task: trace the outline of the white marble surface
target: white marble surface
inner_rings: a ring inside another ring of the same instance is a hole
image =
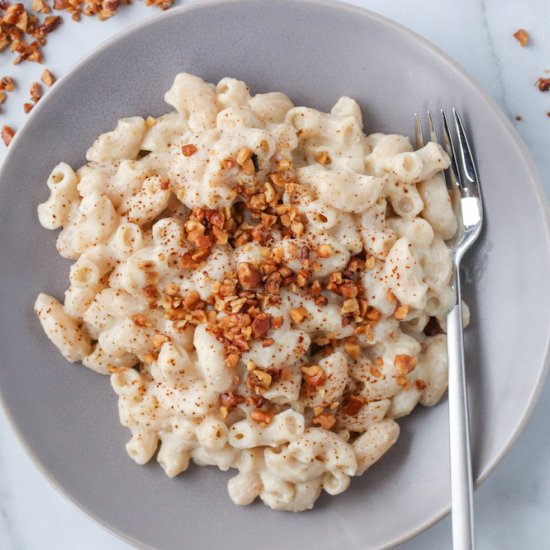
[[[392,0],[354,0],[357,4],[387,16],[413,29],[442,48],[461,64],[500,105],[511,118],[521,114],[524,120],[515,123],[533,156],[546,190],[550,195],[550,117],[550,93],[540,93],[533,84],[550,66],[549,0]],[[532,417],[514,447],[475,496],[477,536],[480,548],[505,550],[550,548],[550,433],[547,420],[550,416],[550,384],[547,384]],[[131,547],[97,525],[63,497],[45,480],[28,458],[4,418],[0,415],[0,548],[7,550],[98,550],[123,550]],[[138,0],[132,8],[125,8],[113,19],[103,23],[90,19],[77,24],[68,20],[51,38],[46,50],[46,66],[60,76],[95,47],[135,22],[155,14],[155,9],[147,8]],[[0,55],[0,76],[11,73],[19,83],[18,91],[11,94],[0,117],[0,124],[11,123],[18,128],[25,122],[21,104],[26,101],[30,83],[39,78],[41,68],[29,62],[13,69],[7,55]],[[437,550],[450,548],[450,522],[448,517],[401,548],[409,550]],[[532,44],[522,49],[511,36],[521,25],[531,33]],[[0,163],[6,151],[0,143]]]

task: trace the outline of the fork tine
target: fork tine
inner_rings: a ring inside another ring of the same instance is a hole
[[[476,195],[481,197],[476,169],[468,139],[467,139],[462,121],[460,115],[457,110],[453,108],[454,121],[459,141],[459,147],[460,155],[459,159],[461,171],[464,177],[460,179],[462,184],[470,193],[475,193]]]
[[[434,124],[430,109],[427,111],[428,125],[428,126],[430,134],[430,140],[433,142],[438,143],[438,140],[434,125]]]
[[[418,113],[414,113],[415,119],[415,130],[416,148],[418,149],[424,146],[424,143],[422,126],[420,117]]]
[[[444,145],[451,162],[450,170],[445,172],[448,190],[452,190],[457,188],[459,184],[461,176],[456,163],[456,154],[453,143],[451,139],[449,125],[444,111],[442,108],[441,113],[443,125],[443,129]]]

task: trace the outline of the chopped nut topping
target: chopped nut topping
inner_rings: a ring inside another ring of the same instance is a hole
[[[292,320],[295,324],[299,324],[300,323],[309,316],[309,314],[306,308],[302,306],[301,306],[297,308],[291,308],[289,312],[289,314]]]
[[[316,155],[315,160],[319,163],[323,165],[331,164],[331,159],[328,152],[326,151],[322,151]]]
[[[336,417],[332,414],[320,414],[317,416],[313,417],[312,422],[313,424],[321,426],[324,430],[331,430],[336,423]]]
[[[313,365],[311,366],[302,367],[301,371],[307,384],[313,387],[317,387],[325,385],[325,373],[322,368],[318,365]]]
[[[153,338],[153,346],[156,348],[160,348],[164,343],[169,341],[168,337],[162,334],[156,334]]]
[[[417,357],[405,354],[399,354],[395,356],[394,365],[399,375],[407,375],[415,369],[417,362]]]
[[[9,146],[12,140],[15,135],[15,130],[13,130],[10,126],[6,125],[4,125],[1,132],[2,139],[5,145]]]
[[[274,415],[273,413],[264,411],[262,410],[256,409],[251,412],[250,417],[253,421],[263,425],[267,425],[271,422]]]
[[[359,288],[353,281],[349,280],[345,280],[338,288],[339,293],[346,299],[353,299],[357,297],[359,292]]]
[[[238,265],[237,269],[239,282],[245,289],[255,289],[259,287],[261,283],[261,276],[259,271],[251,264],[247,262],[243,262]]]
[[[401,321],[405,319],[409,311],[409,306],[407,305],[401,305],[395,309],[394,315],[395,319]]]
[[[353,416],[357,415],[363,406],[365,402],[363,398],[357,395],[351,395],[345,398],[340,409],[342,413],[349,416]]]
[[[331,245],[327,244],[320,244],[316,249],[316,253],[318,257],[323,258],[327,258],[331,257],[334,253],[334,251]]]
[[[152,326],[150,322],[148,321],[147,317],[141,314],[136,314],[131,317],[135,325],[142,327],[150,327]]]
[[[221,406],[225,407],[229,410],[239,404],[244,403],[245,400],[244,397],[232,391],[227,391],[229,392],[222,393],[219,398],[219,402]]]
[[[359,311],[359,304],[357,300],[358,299],[352,298],[351,299],[347,299],[345,300],[341,309],[341,314],[344,315],[350,313],[354,313]]]
[[[4,76],[0,81],[0,90],[4,90],[8,92],[14,91],[15,83],[14,79],[10,76]]]
[[[251,158],[252,154],[250,150],[246,148],[241,148],[238,152],[236,156],[236,160],[239,165],[242,166],[247,160]]]
[[[270,330],[271,326],[271,319],[266,313],[262,313],[257,316],[254,319],[251,326],[253,335],[257,338],[262,338]],[[271,344],[267,344],[270,345],[274,342],[271,340]],[[264,343],[266,342],[264,339]]]
[[[34,103],[30,103],[26,102],[28,103],[24,103],[23,108],[25,113],[29,113],[32,109],[34,107]]]
[[[33,11],[38,12],[43,14],[47,14],[51,12],[51,9],[45,1],[46,0],[32,0],[32,4],[31,6]]]
[[[351,358],[355,360],[359,359],[361,352],[361,348],[358,341],[356,337],[348,337],[344,343],[344,350]]]
[[[255,369],[249,373],[247,379],[247,386],[249,390],[259,394],[263,393],[268,390],[271,385],[273,378],[269,373],[259,369]]]
[[[31,99],[34,103],[38,102],[41,98],[43,94],[43,92],[42,88],[40,84],[36,82],[35,82],[31,85],[30,90],[30,95]]]
[[[0,104],[4,103],[6,99],[7,96],[6,95],[4,92],[0,92]]]
[[[197,147],[193,144],[187,144],[182,147],[182,152],[184,156],[189,157],[195,154],[197,150]]]
[[[519,42],[522,47],[525,47],[528,43],[529,37],[527,32],[523,28],[516,31],[513,35],[513,37]]]
[[[54,76],[48,69],[44,69],[41,75],[41,79],[44,84],[49,87],[50,87],[54,84],[56,80]]]
[[[544,92],[546,92],[550,90],[550,78],[545,78],[541,77],[537,80],[536,84],[538,87],[539,91]]]

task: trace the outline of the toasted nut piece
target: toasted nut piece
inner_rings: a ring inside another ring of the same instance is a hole
[[[375,308],[370,308],[367,312],[366,316],[368,320],[375,322],[379,321],[381,317],[381,315],[380,311]]]
[[[261,338],[270,330],[271,326],[271,319],[264,313],[260,313],[252,322],[252,332],[255,338]]]
[[[284,320],[283,316],[279,316],[272,319],[272,328],[276,330],[282,326],[284,322]]]
[[[358,311],[359,311],[359,304],[357,300],[358,299],[352,298],[344,301],[343,305],[341,309],[341,315],[345,315],[349,313],[354,313]]]
[[[38,12],[44,14],[50,13],[52,11],[51,10],[47,3],[43,0],[32,0],[32,4],[31,6],[33,11]]]
[[[131,318],[135,325],[142,327],[150,327],[152,326],[145,315],[140,314],[136,314],[131,316]]]
[[[325,374],[322,368],[318,365],[313,365],[311,366],[302,367],[301,371],[307,384],[314,387],[318,387],[324,385],[326,379]]]
[[[25,113],[29,113],[32,109],[34,105],[33,103],[24,103],[23,108]]]
[[[0,104],[4,103],[6,99],[7,96],[6,95],[4,92],[0,92]]]
[[[245,175],[250,176],[254,175],[256,171],[255,168],[253,160],[250,158],[243,163],[241,167],[242,171]]]
[[[235,353],[231,353],[227,355],[226,359],[226,363],[229,368],[234,368],[238,365],[240,358],[239,354]]]
[[[529,36],[525,29],[521,28],[513,34],[513,37],[519,42],[522,47],[524,47],[528,44]]]
[[[255,369],[248,375],[247,382],[249,389],[256,391],[258,393],[263,391],[267,391],[271,385],[272,381],[272,376],[268,373],[259,369]]]
[[[9,146],[16,132],[10,126],[6,125],[4,125],[1,132],[1,136],[3,141],[6,146]]]
[[[247,148],[241,148],[237,153],[236,158],[235,156],[237,163],[241,166],[243,166],[246,161],[251,158],[252,154],[251,150]]]
[[[156,334],[153,338],[153,346],[156,348],[160,348],[164,343],[169,341],[168,337],[162,334]]]
[[[268,425],[271,422],[274,415],[273,413],[264,411],[256,409],[252,411],[250,418],[256,423]]]
[[[273,202],[276,198],[276,194],[274,189],[272,185],[268,182],[264,184],[264,192],[267,203],[269,203]]]
[[[328,152],[326,151],[321,151],[315,156],[315,160],[319,163],[323,165],[326,165],[332,163],[331,158]]]
[[[358,341],[356,337],[348,337],[344,343],[344,350],[351,358],[355,360],[359,359],[361,352],[361,348]]]
[[[312,419],[312,423],[316,425],[320,425],[324,430],[330,430],[336,423],[336,418],[331,414],[321,414],[316,416]]]
[[[327,258],[331,257],[334,253],[334,251],[331,245],[327,244],[320,244],[316,249],[316,253],[318,257],[323,258]]]
[[[306,308],[302,306],[301,306],[297,308],[291,308],[289,314],[292,320],[295,324],[299,324],[300,323],[309,316],[309,314]]]
[[[182,153],[185,157],[189,157],[195,154],[197,150],[197,147],[193,144],[187,144],[182,147]]]
[[[349,280],[345,280],[339,287],[338,289],[340,293],[344,298],[348,299],[352,298],[356,298],[359,292],[357,285],[353,281]]]
[[[293,234],[297,237],[299,237],[303,235],[305,230],[305,225],[301,222],[297,221],[291,223],[290,228]]]
[[[282,281],[282,275],[278,272],[273,272],[266,280],[264,286],[266,291],[270,294],[278,294],[279,292]]]
[[[41,98],[43,94],[43,91],[41,85],[37,82],[33,82],[30,88],[30,95],[31,99],[34,103],[38,102]]]
[[[0,90],[4,90],[8,92],[14,91],[15,83],[14,79],[10,76],[4,76],[0,81]]]
[[[46,86],[50,87],[54,84],[56,80],[54,75],[47,69],[44,69],[41,75],[41,79],[42,81]]]
[[[409,306],[407,305],[402,305],[398,307],[397,307],[394,313],[395,320],[396,319],[401,321],[405,319],[409,311]]]
[[[196,309],[200,302],[201,302],[201,298],[199,293],[195,291],[191,291],[191,292],[187,294],[183,300],[183,304],[186,309],[191,310]]]
[[[399,354],[395,356],[394,365],[399,375],[407,375],[415,369],[417,362],[416,356],[412,356],[405,354]]]
[[[259,287],[261,283],[261,275],[259,271],[250,263],[246,262],[238,263],[237,271],[238,277],[239,282],[243,288],[248,289],[255,289]]]
[[[351,395],[343,401],[341,409],[340,409],[343,414],[351,416],[355,416],[361,409],[365,403],[364,399],[357,395]]]

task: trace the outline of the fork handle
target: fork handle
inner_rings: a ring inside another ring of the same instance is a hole
[[[462,318],[462,306],[460,286],[460,274],[459,265],[457,261],[455,272],[455,281],[454,286],[456,301],[447,318],[447,331],[449,370],[448,397],[449,403],[450,455],[452,506],[452,534],[454,550],[471,550],[475,549],[473,514],[473,488],[469,428],[468,402],[466,388]]]

